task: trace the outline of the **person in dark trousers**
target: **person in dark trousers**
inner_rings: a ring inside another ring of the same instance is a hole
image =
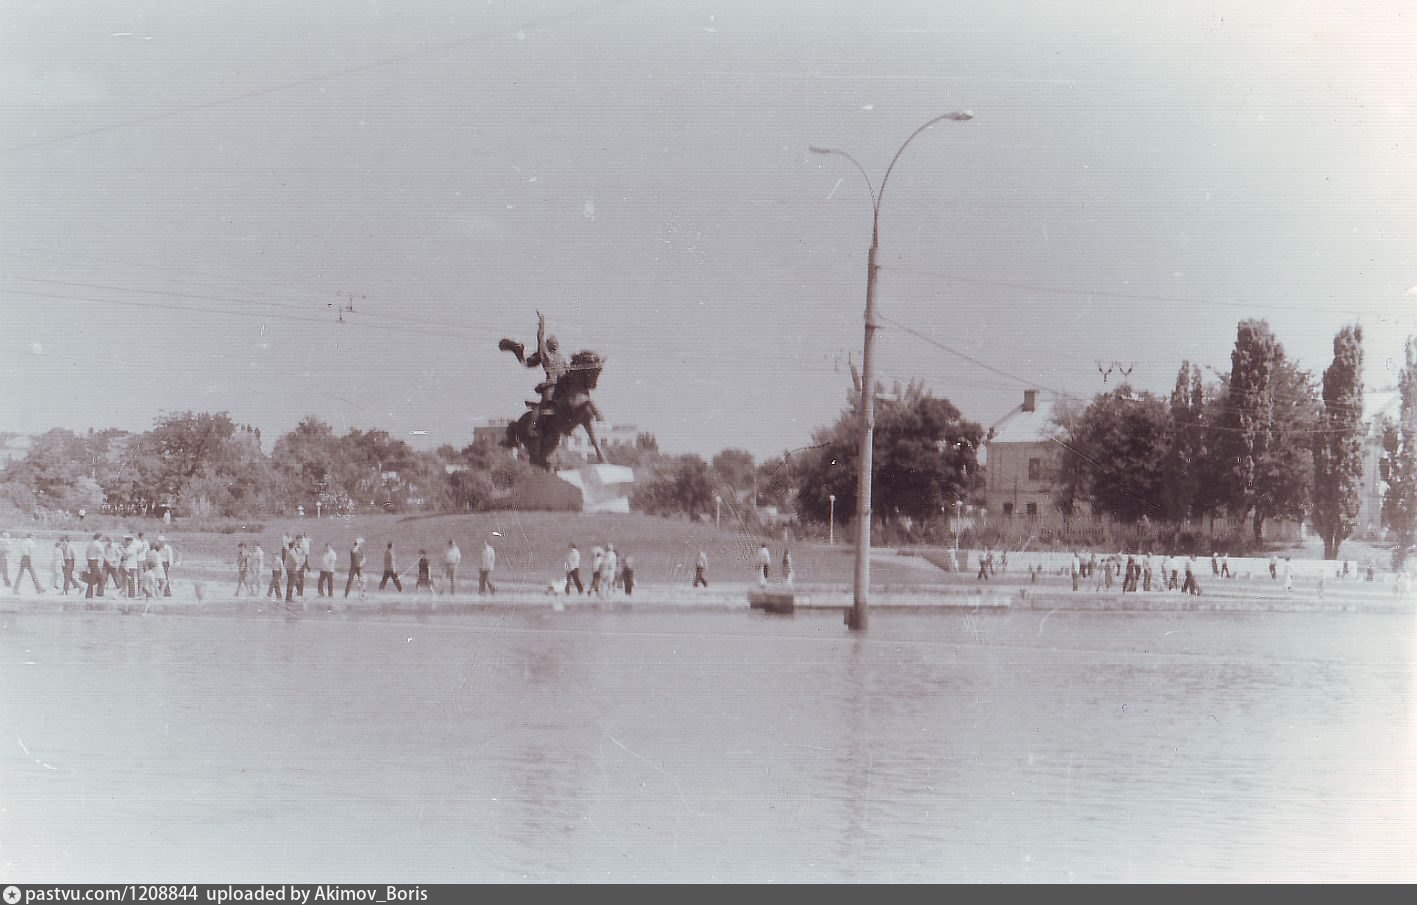
[[[706,571],[708,563],[706,552],[700,551],[698,555],[695,567],[695,574],[692,587],[696,588],[701,585],[706,588],[709,586],[706,577]]]
[[[93,599],[97,587],[97,597],[102,598],[104,593],[104,576],[103,569],[104,547],[101,533],[95,533],[92,540],[86,548],[86,566],[85,581],[87,585],[85,599]]]
[[[381,591],[385,589],[389,581],[392,581],[397,591],[401,593],[402,589],[400,579],[396,567],[396,558],[393,542],[389,542],[383,555],[383,571],[379,587]]]
[[[573,582],[579,594],[584,594],[585,590],[580,575],[580,552],[573,542],[569,547],[565,561],[566,578],[564,592],[569,595]]]
[[[72,588],[78,590],[81,586],[75,577],[75,571],[77,559],[77,553],[68,537],[64,536],[61,540],[63,547],[63,593],[67,595],[68,591]]]
[[[286,577],[285,599],[286,603],[293,602],[299,584],[302,565],[299,543],[293,539],[285,548],[282,554],[282,563]]]
[[[623,585],[626,596],[631,596],[633,592],[635,571],[633,558],[627,552],[623,559]]]
[[[1201,593],[1195,573],[1195,557],[1193,553],[1185,562],[1185,578],[1181,588],[1181,592],[1199,596]]]
[[[349,567],[344,597],[348,598],[351,590],[357,579],[362,596],[364,589],[363,569],[365,562],[365,553],[362,546],[364,542],[363,538],[356,538],[349,555]]]
[[[426,589],[433,594],[433,588],[431,578],[431,565],[425,549],[420,549],[417,564],[417,576],[415,586],[415,593],[421,589]]]
[[[495,568],[496,552],[490,541],[485,543],[480,565],[479,576],[479,594],[490,593],[495,595],[496,587],[492,580],[492,574]]]

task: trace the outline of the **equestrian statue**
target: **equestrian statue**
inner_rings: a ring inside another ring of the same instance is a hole
[[[523,344],[503,338],[498,345],[501,350],[512,352],[519,362],[530,368],[542,367],[546,378],[535,387],[540,399],[526,402],[529,410],[509,425],[501,446],[525,449],[531,464],[550,471],[550,459],[562,440],[579,427],[584,428],[599,462],[604,464],[606,460],[596,437],[593,424],[602,418],[590,395],[597,385],[604,362],[603,356],[591,351],[582,351],[573,355],[568,365],[560,350],[556,337],[546,335],[545,316],[538,311],[537,347],[535,352],[526,357]]]

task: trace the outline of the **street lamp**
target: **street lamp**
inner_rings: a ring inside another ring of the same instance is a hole
[[[834,545],[834,506],[836,498],[835,494],[829,494],[829,545]]]
[[[864,338],[859,405],[861,424],[857,502],[858,532],[855,571],[854,604],[845,621],[852,630],[864,630],[867,625],[870,565],[872,452],[874,428],[874,335],[878,327],[875,305],[880,205],[892,170],[906,148],[921,132],[942,121],[964,122],[974,118],[971,111],[957,111],[932,118],[916,129],[900,146],[885,173],[878,192],[864,169],[848,152],[833,148],[809,147],[811,153],[843,156],[855,166],[866,181],[873,203],[873,226],[868,258]]]

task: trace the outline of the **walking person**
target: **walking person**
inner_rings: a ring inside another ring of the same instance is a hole
[[[757,555],[757,565],[759,574],[758,578],[760,587],[766,587],[770,579],[770,568],[772,557],[767,543],[763,541]]]
[[[36,591],[40,594],[44,593],[44,589],[38,581],[33,564],[33,558],[34,538],[32,533],[26,533],[26,537],[19,542],[19,564],[13,582],[14,594],[19,595],[21,580],[27,569]]]
[[[349,561],[347,579],[343,597],[347,599],[354,584],[358,581],[361,600],[365,595],[365,583],[363,573],[363,569],[365,562],[365,554],[363,548],[364,539],[360,537],[355,539],[349,554]]]
[[[292,540],[283,550],[281,559],[285,574],[285,602],[292,603],[300,582],[303,564],[300,545],[298,540]]]
[[[1233,578],[1234,576],[1229,567],[1229,562],[1228,551],[1222,554],[1221,559],[1221,577],[1226,578]]]
[[[576,546],[573,542],[569,547],[565,561],[565,569],[566,577],[564,593],[569,594],[573,582],[579,593],[583,595],[585,591],[580,575],[580,553]]]
[[[602,563],[603,571],[603,578],[601,584],[601,597],[605,596],[613,590],[613,584],[618,564],[618,556],[612,543],[607,545]]]
[[[600,590],[601,575],[604,557],[604,550],[598,545],[592,548],[592,561],[591,565],[592,571],[589,592],[592,596],[598,594]]]
[[[171,572],[174,567],[179,564],[179,558],[172,543],[163,535],[159,535],[157,540],[162,572],[163,595],[171,598]]]
[[[1143,586],[1143,592],[1150,592],[1153,573],[1152,557],[1149,551],[1145,555],[1142,566]]]
[[[383,555],[383,572],[379,586],[379,590],[384,590],[391,579],[398,593],[402,592],[401,582],[396,567],[396,556],[393,542],[388,542]]]
[[[145,554],[147,567],[144,576],[144,598],[149,599],[161,596],[165,586],[160,549],[158,546],[150,546]]]
[[[9,531],[2,531],[0,535],[0,578],[3,578],[5,587],[10,588],[12,584],[9,572],[9,561],[13,551],[13,542]]]
[[[706,588],[709,586],[706,576],[706,572],[708,565],[708,559],[705,551],[700,550],[698,554],[695,567],[695,574],[692,587],[696,588],[701,585]]]
[[[85,597],[92,600],[95,596],[95,588],[99,598],[103,598],[104,588],[103,561],[104,555],[104,547],[101,533],[95,533],[86,550],[86,566],[85,579],[87,586]]]
[[[789,549],[785,548],[782,561],[782,569],[784,576],[784,581],[789,588],[792,587],[794,578],[791,554]]]
[[[420,549],[417,564],[417,573],[414,591],[416,595],[420,589],[426,589],[430,595],[434,593],[431,577],[431,565],[425,549]]]
[[[984,580],[988,581],[989,575],[989,558],[990,554],[986,551],[981,550],[978,557],[979,565],[979,570],[975,581]]]
[[[306,576],[312,568],[311,561],[312,541],[308,533],[302,531],[299,537],[299,542],[302,565],[297,585],[298,595],[303,598]]]
[[[332,543],[327,543],[326,549],[322,555],[317,582],[317,595],[333,598],[334,578],[338,557]]]
[[[249,570],[248,568],[249,580],[248,587],[254,592],[265,575],[265,553],[260,543],[256,542],[248,551]]]
[[[116,597],[122,597],[124,586],[121,566],[122,560],[122,551],[120,546],[111,536],[104,536],[104,576],[112,585]],[[106,599],[106,592],[103,588],[103,582],[100,582],[100,592]]]
[[[1080,578],[1082,567],[1082,563],[1078,552],[1074,550],[1070,565],[1070,574],[1073,593],[1079,591]]]
[[[623,584],[626,596],[632,596],[634,585],[635,571],[633,558],[627,553],[623,559]]]
[[[50,576],[50,589],[60,591],[63,587],[63,579],[64,545],[61,539],[57,538],[51,551]],[[60,593],[67,593],[65,590]]]
[[[479,595],[487,593],[495,595],[496,587],[492,580],[492,575],[495,568],[496,558],[496,552],[491,542],[486,541],[482,553],[479,574]]]
[[[271,567],[271,578],[265,596],[272,597],[278,601],[282,598],[282,586],[284,574],[284,548],[273,552]]]
[[[122,570],[126,595],[130,599],[136,599],[138,592],[138,587],[140,576],[141,563],[139,558],[140,550],[139,542],[131,535],[125,535],[122,550]]]
[[[1196,575],[1196,559],[1195,554],[1191,554],[1184,564],[1185,576],[1181,589],[1182,593],[1188,593],[1198,597],[1201,593]]]
[[[238,572],[238,579],[234,594],[235,599],[239,597],[244,586],[252,597],[256,595],[250,584],[251,576],[250,577],[251,557],[244,541],[238,543],[236,558],[236,564]]]
[[[81,586],[75,577],[77,561],[77,552],[67,536],[63,536],[61,540],[63,547],[63,592],[66,596],[71,587],[77,591]]]
[[[456,594],[456,573],[462,557],[460,549],[454,541],[450,539],[444,555],[444,568],[445,576],[449,584],[449,595]]]

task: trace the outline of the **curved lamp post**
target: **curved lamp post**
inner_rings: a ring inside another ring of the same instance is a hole
[[[873,227],[868,259],[864,338],[859,405],[861,432],[857,494],[857,543],[853,607],[847,614],[846,623],[853,631],[866,629],[869,588],[871,529],[871,493],[874,422],[874,377],[873,356],[874,336],[878,327],[875,305],[880,206],[890,175],[905,149],[921,132],[942,121],[968,121],[974,117],[971,111],[957,111],[932,118],[916,129],[900,146],[887,169],[879,190],[874,187],[864,168],[847,152],[834,148],[808,147],[812,153],[841,156],[850,161],[861,173],[871,194],[873,209]]]

